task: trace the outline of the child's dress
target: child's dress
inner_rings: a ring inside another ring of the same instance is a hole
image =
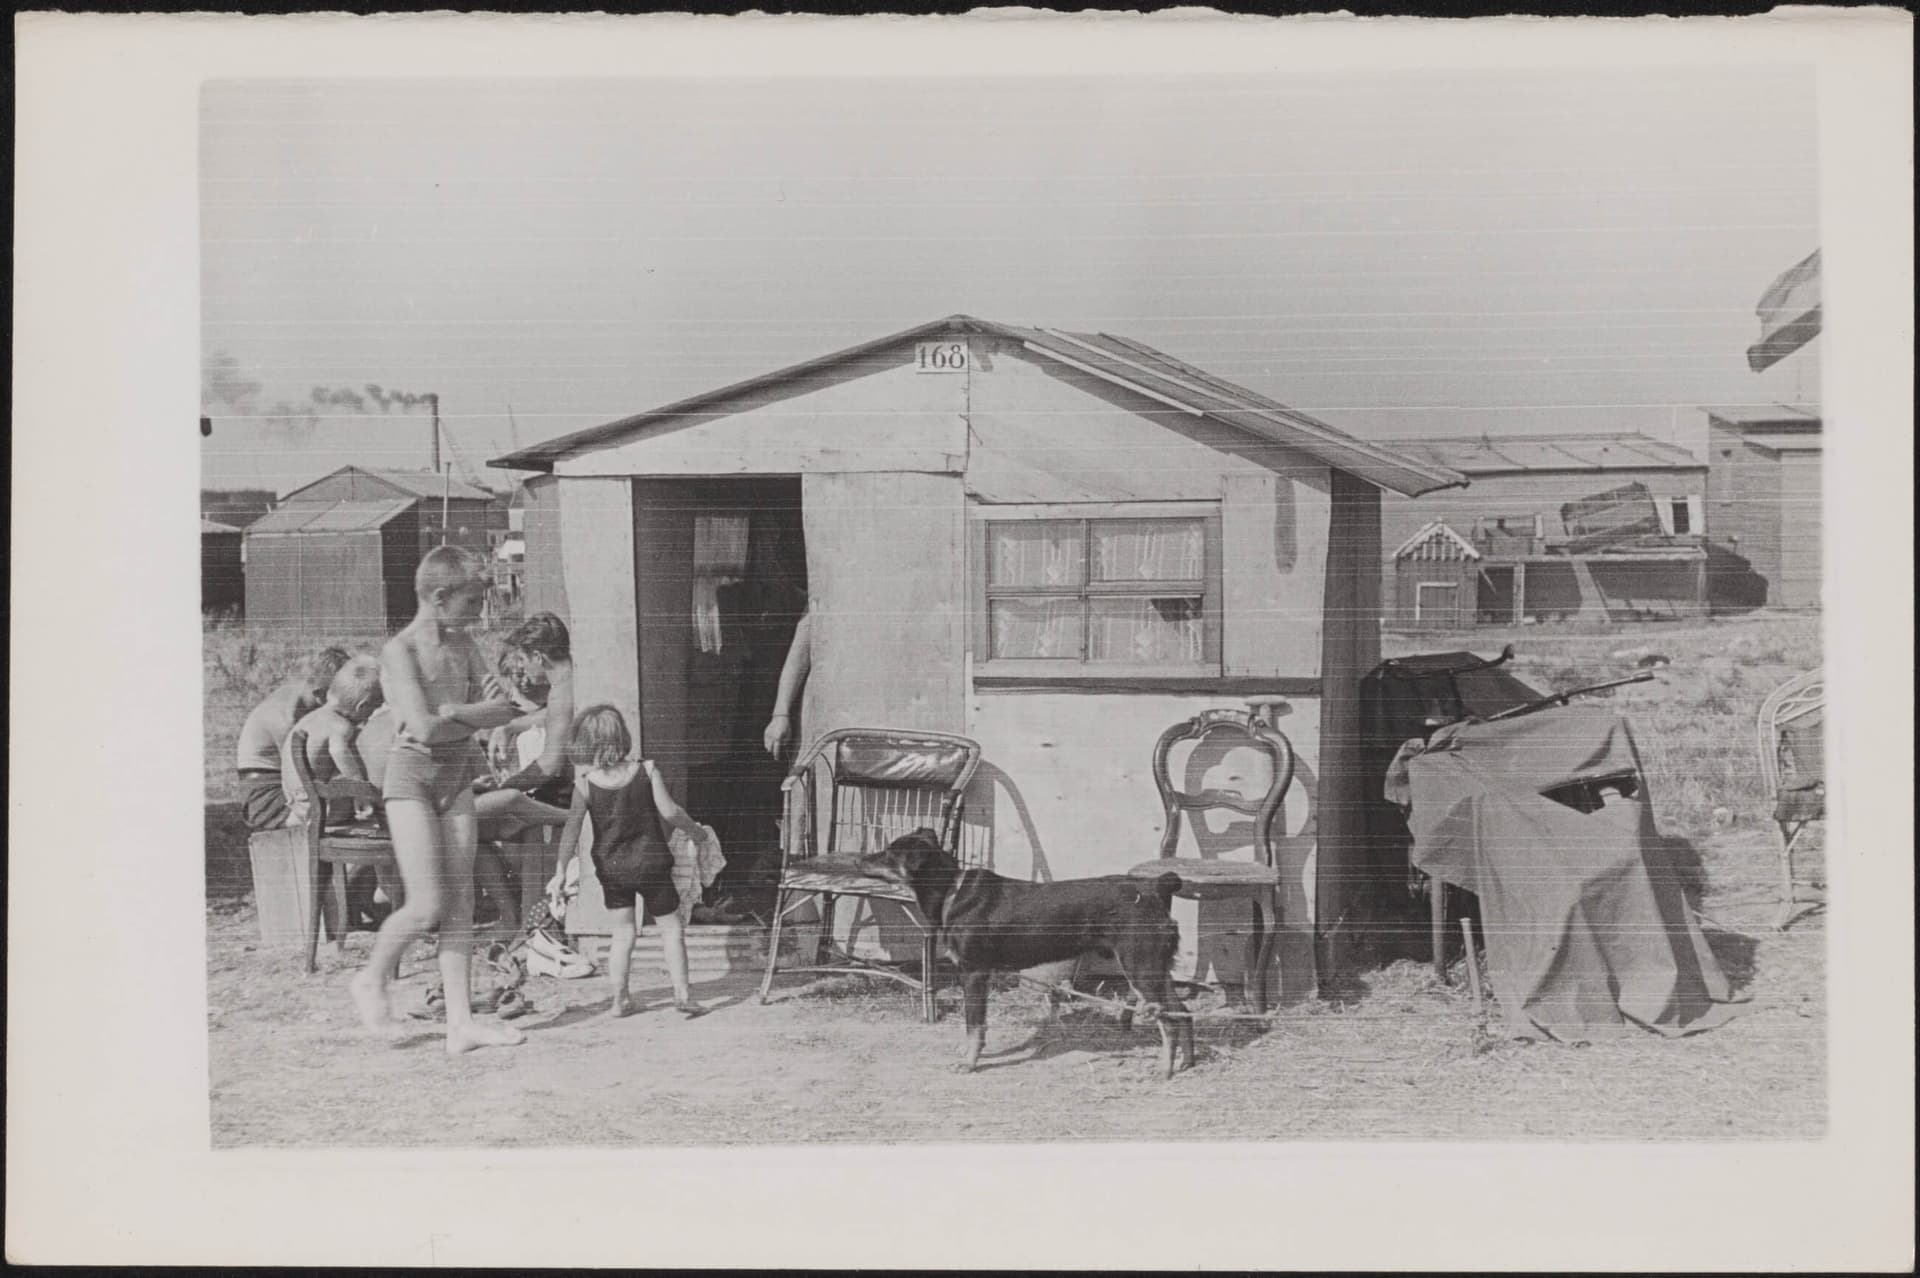
[[[653,800],[651,780],[643,766],[624,785],[608,790],[581,774],[575,783],[586,787],[587,804],[593,827],[592,857],[607,910],[623,910],[643,901],[646,915],[655,918],[679,911],[680,896],[674,880],[674,861]]]

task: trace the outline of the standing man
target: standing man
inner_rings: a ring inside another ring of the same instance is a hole
[[[773,710],[763,734],[763,743],[768,753],[776,759],[782,759],[793,742],[795,712],[798,699],[811,668],[810,637],[810,610],[802,615],[796,626],[780,676]]]

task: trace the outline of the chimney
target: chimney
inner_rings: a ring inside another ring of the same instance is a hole
[[[431,410],[431,469],[436,474],[441,471],[440,425],[439,414],[439,402],[437,393],[429,393],[426,397],[429,402]]]

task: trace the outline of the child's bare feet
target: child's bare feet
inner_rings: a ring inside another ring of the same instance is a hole
[[[407,1031],[405,1025],[393,1015],[384,984],[371,974],[362,972],[351,979],[350,990],[355,1007],[363,1026],[368,1032],[384,1038],[392,1038]]]
[[[515,1046],[525,1043],[525,1034],[510,1025],[473,1020],[457,1027],[449,1027],[446,1042],[446,1049],[449,1055],[459,1055],[479,1048],[493,1046]]]
[[[689,1019],[705,1015],[708,1009],[690,1000],[676,1000],[674,1007],[680,1014]]]
[[[620,1019],[632,1015],[635,1010],[634,1005],[629,995],[625,993],[616,993],[613,997],[605,1016],[609,1019]]]

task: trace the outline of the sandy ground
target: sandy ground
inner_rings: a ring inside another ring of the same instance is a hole
[[[1365,975],[1343,1002],[1312,1002],[1284,1012],[1269,1029],[1202,1025],[1198,1066],[1165,1083],[1156,1077],[1154,1030],[1121,1031],[1096,1009],[1072,1012],[1054,1029],[1043,1025],[1043,999],[1021,988],[996,991],[984,1068],[968,1077],[950,1068],[962,1039],[955,990],[945,991],[938,1025],[920,1022],[914,995],[886,983],[844,978],[783,980],[771,1005],[757,1004],[757,973],[744,966],[695,987],[714,1012],[686,1022],[653,989],[650,1007],[625,1021],[604,1021],[604,982],[533,979],[525,1046],[448,1059],[432,1022],[402,1047],[367,1041],[356,1032],[345,983],[370,938],[351,933],[344,958],[323,945],[320,972],[306,977],[289,954],[259,949],[250,903],[217,902],[209,915],[209,1033],[213,1140],[217,1146],[551,1146],[908,1140],[1402,1138],[1663,1140],[1817,1138],[1825,1125],[1824,915],[1815,913],[1779,936],[1767,931],[1774,860],[1764,830],[1748,827],[1701,848],[1712,883],[1703,911],[1735,932],[1709,931],[1747,1006],[1723,1028],[1675,1041],[1639,1033],[1582,1047],[1497,1041],[1479,1031],[1464,982],[1438,987],[1426,965],[1404,961]],[[430,969],[424,947],[407,961],[398,1005],[420,1007]],[[1818,853],[1803,859],[1803,882],[1822,874]],[[636,982],[662,980],[637,964]]]

